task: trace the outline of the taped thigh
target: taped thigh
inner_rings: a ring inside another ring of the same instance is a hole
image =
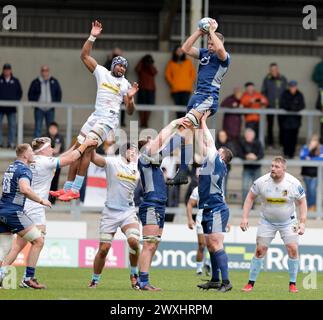
[[[114,235],[109,233],[100,233],[100,242],[105,243],[109,243],[111,244],[114,238]]]
[[[161,240],[161,236],[151,235],[145,235],[147,236],[143,236],[143,241],[145,241],[149,243],[153,243],[158,244]]]
[[[26,240],[27,241],[31,242],[43,236],[42,235],[42,234],[40,230],[35,226],[31,228],[32,229],[28,231],[22,238]]]

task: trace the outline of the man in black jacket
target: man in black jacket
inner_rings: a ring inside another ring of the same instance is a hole
[[[282,115],[283,123],[282,121],[283,131],[283,148],[284,156],[292,159],[295,153],[298,136],[299,129],[301,125],[301,116],[297,115]],[[288,89],[284,91],[281,97],[280,104],[280,108],[288,111],[297,112],[305,108],[305,103],[303,94],[298,90],[297,83],[295,80],[288,82]]]
[[[46,64],[41,67],[41,75],[37,78],[33,80],[30,86],[28,93],[28,97],[29,101],[34,101],[47,103],[54,102],[61,102],[62,97],[62,93],[60,85],[57,79],[51,76],[50,77],[49,68]],[[48,132],[49,124],[53,122],[55,117],[55,108],[35,107],[34,113],[35,119],[35,125],[34,138],[42,136],[42,126],[44,117],[46,121],[46,132]]]
[[[0,77],[0,100],[6,100],[19,101],[22,96],[22,89],[19,80],[12,75],[12,69],[10,64],[6,63],[3,67],[3,71]],[[7,117],[8,123],[8,142],[7,147],[10,148],[15,149],[16,127],[16,107],[0,107],[0,147],[3,147],[2,122],[4,115],[8,116]]]
[[[251,128],[247,128],[244,133],[244,137],[240,140],[238,150],[238,157],[244,160],[256,161],[262,159],[264,156],[264,152],[263,147],[260,141],[256,139],[255,131]],[[261,176],[261,165],[257,164],[247,164],[243,166],[242,192],[242,203],[243,203],[248,193],[252,183],[254,181]]]

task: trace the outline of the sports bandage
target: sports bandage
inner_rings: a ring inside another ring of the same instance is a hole
[[[10,250],[12,246],[12,242],[13,236],[12,234],[0,234],[0,261],[3,261],[5,257],[6,257]]]
[[[130,228],[126,230],[125,234],[127,238],[127,239],[132,238],[136,239],[137,240],[141,239],[140,238],[140,233],[138,229],[134,228]]]
[[[41,231],[35,226],[33,227],[32,228],[32,229],[27,232],[22,238],[26,240],[27,241],[31,242],[41,237],[42,235]]]
[[[52,145],[50,144],[52,143],[48,142],[43,145],[43,146],[36,150],[34,150],[34,153],[38,153],[43,150]]]
[[[161,237],[159,236],[154,236],[150,235],[148,236],[143,236],[143,241],[145,241],[151,243],[155,243],[157,244],[161,241]]]
[[[90,35],[88,39],[88,41],[94,42],[96,39],[96,37],[95,37],[91,35]]]
[[[191,122],[196,129],[199,125],[199,121],[193,113],[190,112],[186,114],[185,117],[186,118],[191,121]]]
[[[134,249],[129,246],[129,253],[133,255],[137,255],[139,252],[139,247],[136,249]]]
[[[109,243],[111,244],[113,240],[114,236],[114,235],[106,233],[101,233],[100,236],[100,242],[105,243]]]

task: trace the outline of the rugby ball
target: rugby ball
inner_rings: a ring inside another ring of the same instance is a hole
[[[203,32],[208,33],[210,24],[209,25],[209,21],[212,19],[208,17],[205,17],[201,19],[198,24],[198,28],[203,31]]]

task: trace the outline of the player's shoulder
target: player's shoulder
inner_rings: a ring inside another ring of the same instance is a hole
[[[98,63],[93,72],[95,74],[103,74],[107,73],[110,74],[110,71],[106,68],[103,66],[99,64]]]
[[[257,184],[262,184],[269,183],[273,180],[272,179],[270,175],[270,173],[268,173],[264,175],[255,180],[256,185]]]
[[[290,174],[286,172],[285,175],[285,179],[284,177],[285,182],[292,185],[297,185],[295,186],[301,185],[301,183],[297,178]]]

